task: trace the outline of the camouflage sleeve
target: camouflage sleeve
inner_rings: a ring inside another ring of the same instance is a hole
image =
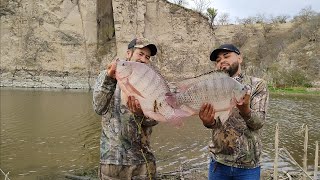
[[[154,126],[158,124],[158,122],[157,121],[150,118],[145,118],[142,123],[143,126],[148,127]]]
[[[261,80],[262,81],[258,82],[253,90],[253,92],[251,96],[251,104],[250,102],[251,113],[249,117],[251,117],[249,119],[245,120],[247,124],[248,127],[254,130],[256,130],[261,129],[265,122],[268,104],[269,95],[266,83],[265,82]]]
[[[157,125],[158,123],[157,121],[152,119],[145,116],[141,116],[135,115],[135,117],[137,120],[138,118],[140,122],[142,119],[141,125],[145,127],[149,127]]]
[[[110,102],[115,90],[117,81],[107,75],[107,71],[102,71],[97,78],[96,81],[93,92],[93,107],[96,113],[100,115],[102,115],[106,113],[108,111]]]

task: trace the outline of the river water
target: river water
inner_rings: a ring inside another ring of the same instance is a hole
[[[0,131],[1,135],[0,158],[0,167],[5,173],[9,173],[10,179],[16,180],[48,179],[57,175],[94,168],[98,166],[99,158],[100,116],[96,115],[92,108],[92,93],[84,90],[54,90],[18,89],[0,88],[1,105],[0,117],[1,121]],[[293,95],[271,94],[267,121],[262,131],[262,139],[264,146],[262,158],[262,169],[273,169],[275,124],[279,122],[280,132],[280,147],[285,147],[297,162],[302,166],[303,146],[304,134],[301,128],[304,124],[308,125],[309,131],[308,160],[309,169],[313,169],[315,149],[315,141],[320,141],[320,96],[312,95]],[[185,171],[196,168],[201,168],[206,171],[208,160],[208,153],[207,146],[210,140],[211,131],[203,127],[197,116],[185,121],[184,126],[179,129],[174,128],[167,124],[161,123],[154,127],[152,138],[152,148],[157,158],[158,172]],[[280,170],[291,171],[298,170],[283,157],[279,164]],[[5,177],[0,173],[0,178]]]

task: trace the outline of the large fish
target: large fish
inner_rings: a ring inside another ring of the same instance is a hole
[[[121,60],[117,62],[116,69],[116,78],[121,89],[124,95],[123,99],[127,99],[128,96],[133,96],[138,99],[144,114],[146,116],[158,121],[171,122],[174,124],[180,124],[182,119],[191,115],[189,112],[182,111],[178,108],[176,109],[169,105],[166,99],[166,94],[170,93],[170,89],[167,83],[163,77],[154,68],[149,65],[143,63],[127,61],[121,61]]]
[[[191,78],[177,83],[178,89],[178,93],[167,93],[167,102],[172,106],[189,112],[194,115],[199,113],[200,108],[203,103],[209,103],[213,105],[215,110],[215,119],[219,118],[223,124],[229,118],[230,112],[235,105],[243,103],[243,98],[249,89],[249,87],[242,84],[232,78],[227,74],[221,71],[215,71],[193,78]]]

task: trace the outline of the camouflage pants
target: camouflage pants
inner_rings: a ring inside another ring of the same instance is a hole
[[[99,175],[100,180],[143,180],[156,179],[156,167],[155,162],[148,162],[148,164],[130,165],[126,165],[100,164]]]

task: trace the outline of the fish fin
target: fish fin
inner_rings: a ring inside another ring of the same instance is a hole
[[[200,81],[202,81],[208,79],[212,79],[212,75],[214,75],[216,79],[217,78],[226,77],[230,78],[230,76],[225,72],[221,70],[213,70],[215,71],[210,71],[196,76],[187,78],[176,83],[178,87],[181,87],[181,89],[188,89],[192,84],[197,83]]]
[[[219,118],[222,124],[224,124],[228,119],[230,115],[230,110],[227,111],[224,111],[216,112],[215,117],[216,120],[219,116]]]
[[[181,109],[174,109],[174,113],[168,118],[168,122],[174,126],[174,127],[178,128],[182,127],[183,123],[184,125],[183,120],[184,120],[188,117],[192,116],[193,114],[187,111],[185,111]]]
[[[177,103],[176,94],[171,92],[169,92],[165,94],[165,97],[166,101],[171,107],[176,108],[177,108]]]
[[[187,105],[181,105],[181,107],[180,108],[184,111],[189,113],[190,114],[192,115],[190,116],[195,115],[199,113],[199,110],[193,108]]]
[[[222,124],[226,123],[224,122],[227,121],[231,114],[231,112],[233,108],[236,104],[235,100],[233,99],[231,99],[230,102],[230,106],[228,107],[216,110],[215,117],[216,120],[218,116]]]
[[[151,111],[148,111],[144,112],[145,116],[146,116],[157,121],[162,122],[167,122],[171,124],[176,127],[180,127],[184,124],[183,123],[182,121],[187,117],[191,116],[192,114],[188,112],[184,111],[180,109],[175,109],[173,114],[167,119],[162,115],[162,114]]]
[[[144,98],[140,92],[133,86],[132,85],[129,81],[128,79],[126,82],[125,82],[127,86],[125,87],[127,87],[127,91],[128,91],[133,94],[135,94],[143,98]]]
[[[126,105],[128,101],[128,96],[125,91],[121,91],[121,104]]]
[[[178,92],[184,92],[188,90],[186,89],[188,89],[194,84],[192,83],[188,84],[180,84],[178,87]]]

